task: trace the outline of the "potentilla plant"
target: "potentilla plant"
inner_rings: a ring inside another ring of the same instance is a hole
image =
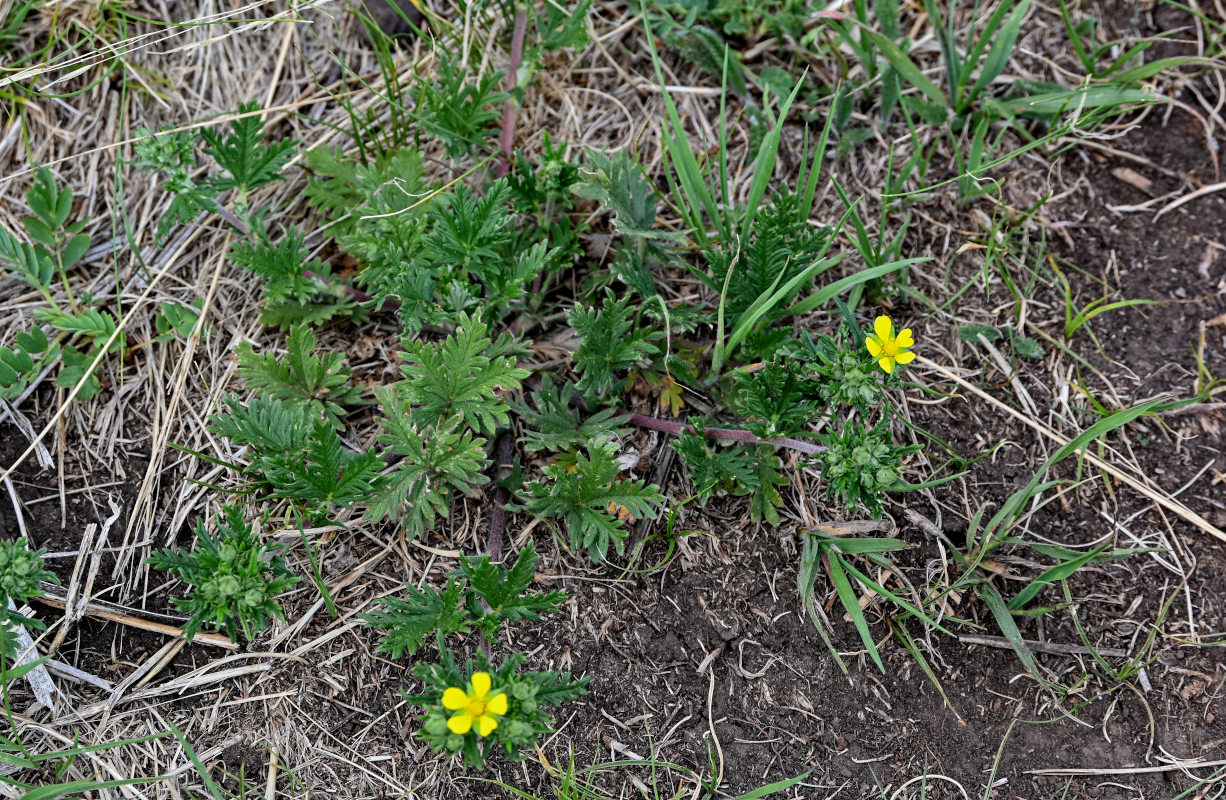
[[[460,666],[439,635],[438,642],[442,658],[439,664],[418,664],[413,671],[414,676],[426,684],[422,694],[406,698],[424,709],[420,737],[436,750],[462,754],[467,765],[480,768],[485,759],[500,751],[513,760],[520,760],[530,753],[539,736],[553,730],[553,720],[546,710],[587,694],[587,679],[573,680],[569,673],[554,671],[541,672],[519,671],[525,657],[513,654],[498,668],[491,667],[483,653]]]
[[[188,599],[174,599],[176,607],[192,616],[183,628],[188,641],[207,624],[221,628],[235,641],[240,630],[248,641],[269,625],[274,618],[285,619],[277,597],[299,582],[285,564],[279,544],[268,545],[260,541],[258,525],[245,521],[242,508],[226,505],[214,524],[217,531],[211,535],[203,519],[197,522],[195,548],[190,551],[180,549],[159,551],[148,560],[152,566],[172,572],[193,589]]]
[[[45,626],[41,621],[24,615],[8,605],[10,600],[16,605],[24,604],[30,599],[44,594],[39,582],[46,581],[58,583],[58,578],[44,567],[43,557],[47,550],[30,551],[26,538],[22,537],[15,541],[0,541],[0,652],[5,659],[12,659],[17,653],[15,626],[23,626],[35,630],[44,630]]]
[[[882,420],[872,427],[861,421],[854,422],[844,417],[839,428],[818,437],[826,448],[820,458],[828,496],[844,501],[850,510],[861,503],[876,520],[882,516],[881,495],[900,484],[901,462],[922,448],[915,446],[900,446],[893,443],[889,427],[889,406],[883,403]],[[826,393],[842,396],[862,411],[867,411],[868,399],[877,400],[883,384],[868,378],[862,355],[845,352],[823,361]],[[864,337],[864,351],[886,377],[894,377],[898,368],[914,361],[912,329],[904,329],[896,334],[890,317],[881,314],[874,322],[874,332]],[[842,378],[842,383],[836,385],[832,380]]]

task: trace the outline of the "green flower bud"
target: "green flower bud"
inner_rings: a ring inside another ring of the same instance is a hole
[[[500,728],[503,732],[506,739],[517,745],[526,745],[531,742],[534,737],[534,731],[530,724],[520,720],[511,720],[502,724]]]
[[[447,720],[444,716],[437,714],[430,714],[423,725],[423,730],[428,734],[435,737],[447,735],[449,731],[447,724]]]

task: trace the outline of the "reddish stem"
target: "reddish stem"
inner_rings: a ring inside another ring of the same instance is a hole
[[[490,561],[500,561],[502,557],[507,516],[504,506],[510,499],[509,492],[501,485],[496,485],[510,474],[514,464],[514,439],[509,431],[504,431],[498,435],[494,445],[495,498],[486,550]]]
[[[497,165],[496,176],[503,177],[510,169],[510,160],[512,155],[515,124],[518,106],[512,95],[506,102],[502,122],[500,145],[503,157]],[[522,58],[526,26],[526,8],[521,5],[517,6],[508,74],[508,92],[513,92],[517,84],[517,74]]]
[[[826,451],[826,447],[792,438],[762,438],[744,430],[707,427],[701,432],[711,438],[766,444],[793,449],[810,455]],[[697,433],[696,427],[688,424],[667,421],[639,414],[631,414],[629,422],[634,425],[676,435],[686,432]]]

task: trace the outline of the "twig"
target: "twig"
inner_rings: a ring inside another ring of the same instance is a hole
[[[1080,645],[1024,640],[1026,647],[1036,652],[1061,655],[1091,655],[1091,649]],[[1013,646],[1007,638],[1001,637],[969,634],[958,636],[959,641],[965,644],[974,644],[1012,650]],[[1126,650],[1115,648],[1097,648],[1097,653],[1102,656],[1116,658],[1127,658]]]
[[[701,432],[711,438],[772,445],[791,449],[811,455],[827,451],[826,447],[792,438],[761,438],[746,430],[706,427]],[[640,414],[630,414],[629,422],[634,425],[675,435],[685,432],[696,433],[696,428],[692,425],[666,421]]]
[[[1206,195],[1226,189],[1226,182],[1222,182],[1202,187],[1166,205],[1157,212],[1154,218],[1155,221],[1165,214],[1187,203]]]
[[[1145,773],[1157,773],[1177,771],[1186,771],[1192,769],[1214,768],[1226,766],[1226,760],[1206,761],[1188,760],[1160,766],[1146,767],[1131,767],[1102,769],[1094,768],[1066,768],[1027,770],[1024,774],[1037,775],[1062,776],[1128,775],[1133,775]]]
[[[179,638],[187,638],[181,627],[147,619],[137,614],[151,614],[100,601],[90,601],[84,604],[84,614],[137,628]],[[61,587],[41,581],[40,586],[45,594],[31,599],[35,602],[61,609],[65,608],[67,599]],[[236,651],[239,647],[226,636],[204,632],[197,632],[192,639],[193,643],[210,645]],[[175,622],[186,622],[177,618],[159,614],[162,618]]]
[[[112,691],[114,687],[112,683],[104,679],[65,663],[52,659],[47,659],[44,664],[49,672],[57,674],[72,681],[89,684],[105,691]]]

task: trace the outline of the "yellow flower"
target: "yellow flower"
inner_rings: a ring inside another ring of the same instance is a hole
[[[487,736],[497,728],[498,721],[495,715],[506,715],[508,708],[507,694],[501,692],[488,697],[491,686],[491,676],[484,672],[474,672],[467,690],[454,687],[448,688],[443,694],[442,703],[445,708],[457,712],[448,719],[448,728],[454,733],[464,735],[475,727],[479,736]]]
[[[866,342],[867,349],[886,373],[892,373],[895,364],[907,364],[915,358],[915,354],[906,349],[915,346],[911,329],[904,329],[895,336],[893,332],[893,325],[890,317],[883,315],[877,317],[874,324],[875,333],[868,336]]]

